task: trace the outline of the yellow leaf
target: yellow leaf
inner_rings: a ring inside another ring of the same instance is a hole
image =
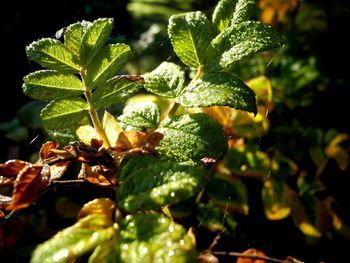
[[[91,201],[85,204],[80,211],[78,217],[80,219],[86,216],[93,214],[98,214],[105,215],[109,218],[112,219],[112,217],[116,207],[114,202],[111,200],[107,198],[99,198]]]
[[[344,171],[347,169],[349,161],[349,154],[342,148],[338,146],[328,146],[327,148],[326,146],[325,152],[328,158],[331,158],[335,160],[338,164],[339,168],[343,171]]]
[[[106,111],[105,112],[102,121],[102,126],[105,132],[110,145],[111,145],[111,147],[115,146],[119,135],[121,133],[122,129],[120,125],[115,118],[115,117]]]
[[[79,140],[80,141],[88,145],[90,145],[92,139],[100,139],[97,135],[94,128],[92,126],[88,125],[82,125],[84,126],[80,126],[76,131],[76,134]]]

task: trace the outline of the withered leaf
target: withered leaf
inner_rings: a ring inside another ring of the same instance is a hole
[[[266,257],[265,253],[264,253],[261,251],[251,248],[243,252],[243,254],[249,256],[250,257],[238,257],[236,263],[268,263],[264,260],[260,259],[257,258],[261,257]],[[256,258],[254,258],[255,256]]]
[[[116,184],[116,178],[115,173],[111,170],[99,165],[93,166],[89,166],[85,164],[83,164],[79,175],[79,178],[83,178],[90,183],[99,185],[100,186],[109,188],[113,188]]]
[[[203,250],[205,251],[201,251],[197,258],[198,262],[201,263],[219,263],[219,261],[217,257],[213,255],[211,251],[209,250]]]
[[[55,141],[50,141],[45,143],[44,143],[41,148],[39,152],[40,159],[42,160],[56,156],[55,155],[55,153],[51,150],[54,149],[58,149],[59,145],[59,143]]]
[[[13,184],[13,183],[17,176],[23,168],[30,165],[30,163],[24,161],[18,160],[10,160],[5,163],[0,164],[0,186],[7,186]]]
[[[12,197],[7,196],[3,195],[0,194],[0,209],[4,208],[12,202]],[[1,209],[0,212],[0,218],[2,217],[1,214]]]
[[[50,181],[59,179],[60,178],[61,178],[66,171],[68,167],[69,162],[61,162],[50,166]]]
[[[118,152],[126,151],[135,149],[135,151],[149,151],[151,152],[155,150],[155,148],[159,143],[163,136],[161,133],[157,132],[148,133],[131,130],[133,131],[125,131],[120,133],[115,147],[113,149]]]
[[[13,195],[13,199],[9,206],[5,209],[10,210],[14,210],[27,207],[28,206],[37,199],[41,191],[48,185],[49,181],[46,175],[42,176],[43,165],[36,164],[32,165],[29,165],[22,169],[17,178],[14,185]]]

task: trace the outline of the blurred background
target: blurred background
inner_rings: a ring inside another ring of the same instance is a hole
[[[260,214],[262,208],[253,203],[250,216],[236,233],[233,240],[226,238],[226,251],[240,251],[253,246],[276,256],[291,255],[309,262],[340,262],[350,246],[350,229],[346,226],[350,223],[349,180],[350,127],[348,119],[350,96],[350,78],[348,62],[350,57],[349,23],[350,19],[349,0],[258,0],[254,18],[272,25],[287,38],[287,43],[280,49],[255,56],[238,63],[234,73],[247,82],[261,78],[268,84],[264,115],[241,130],[242,124],[234,124],[238,135],[249,141],[267,155],[277,150],[295,165],[296,179],[285,179],[286,183],[304,197],[310,221],[320,232],[315,234],[314,229],[304,228],[293,219],[269,220]],[[0,119],[0,163],[11,159],[34,160],[41,144],[49,139],[42,126],[39,116],[40,110],[45,104],[31,100],[22,93],[22,80],[25,75],[38,69],[37,65],[26,58],[25,47],[41,37],[55,37],[55,33],[63,27],[80,20],[90,21],[102,17],[114,17],[114,28],[112,35],[117,41],[129,44],[135,52],[135,59],[125,67],[130,74],[142,74],[153,69],[163,61],[178,61],[173,53],[166,31],[168,18],[175,13],[200,10],[210,16],[217,1],[211,0],[63,0],[34,0],[25,2],[8,1],[1,8],[0,24],[2,57]],[[325,222],[319,209],[319,204],[328,208]]]

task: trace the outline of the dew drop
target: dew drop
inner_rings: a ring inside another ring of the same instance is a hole
[[[167,246],[170,247],[172,246],[172,243],[169,239],[166,243]]]
[[[175,255],[175,252],[172,250],[171,249],[168,253],[169,258],[170,257]]]
[[[161,220],[161,224],[162,222],[163,224],[167,221],[166,220],[165,218],[161,218],[160,222]]]
[[[185,242],[182,238],[179,242],[179,243],[182,247],[185,243]]]
[[[171,197],[175,197],[175,193],[173,192],[171,192],[170,195]]]
[[[169,231],[170,232],[174,232],[174,226],[172,225],[170,225],[168,229]]]
[[[128,244],[125,244],[121,247],[125,250],[129,249],[128,248]]]
[[[143,254],[147,254],[148,252],[148,248],[147,247],[143,247],[141,251]]]
[[[64,250],[60,250],[58,253],[54,254],[52,258],[54,262],[58,262],[67,257],[68,257],[69,253],[70,252],[66,249],[62,249]]]

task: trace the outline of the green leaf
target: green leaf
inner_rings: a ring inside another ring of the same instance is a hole
[[[102,263],[100,262],[106,263],[110,263],[121,262],[120,259],[119,247],[116,240],[109,240],[104,242],[97,247],[89,258],[87,263]]]
[[[184,107],[198,107],[221,106],[229,106],[233,108],[250,112],[257,113],[255,94],[246,84],[232,74],[223,72],[219,72],[217,73],[208,73],[202,77],[204,78],[193,81],[190,85],[186,87],[184,91],[178,99],[178,102]]]
[[[120,184],[118,190],[118,203],[119,207],[131,212],[150,210],[160,208],[166,205],[174,204],[193,196],[203,188],[205,183],[205,172],[204,168],[183,163],[165,162],[155,161],[146,164],[142,162],[142,166],[138,166],[138,169],[133,168],[123,181]]]
[[[82,82],[75,75],[67,73],[61,73],[56,71],[46,70],[37,71],[28,75],[24,77],[24,83],[22,87],[25,94],[30,97],[39,100],[48,100],[57,99],[55,100],[66,99],[72,97],[76,97],[84,93],[84,86]]]
[[[26,47],[26,51],[28,58],[45,67],[55,70],[71,73],[78,73],[80,70],[80,66],[78,63],[78,57],[70,50],[66,47],[59,41],[55,39],[44,38],[30,44],[30,45]]]
[[[221,125],[215,120],[208,115],[203,113],[198,113],[194,114],[188,114],[170,117],[166,120],[164,122],[162,127],[156,130],[164,135],[164,138],[160,141],[160,145],[157,147],[157,151],[162,155],[168,158],[178,160],[187,160],[191,159],[198,160],[206,157],[213,158],[217,158],[227,151],[227,138]]]
[[[93,102],[94,107],[98,109],[101,108],[106,108],[114,104],[123,102],[133,94],[140,90],[142,86],[140,82],[126,79],[113,78],[106,82],[104,86],[99,88],[92,94]]]
[[[82,63],[86,68],[89,64],[99,50],[106,42],[112,30],[113,26],[113,19],[109,18],[102,18],[94,21],[90,24],[88,26],[85,33],[83,35],[81,40],[80,57]]]
[[[138,102],[132,103],[127,104],[123,110],[123,114],[117,119],[125,124],[136,127],[155,128],[157,127],[160,121],[160,109],[156,103],[150,102]]]
[[[182,226],[172,221],[168,218],[159,214],[154,213],[146,215],[147,214],[130,215],[123,219],[120,223],[122,243],[120,246],[122,262],[133,263],[137,263],[141,262],[146,263],[161,262],[174,263],[197,262],[197,252],[196,252],[194,239],[190,237]]]
[[[250,17],[253,8],[255,4],[255,0],[221,0],[217,5],[214,10],[213,15],[213,23],[219,32],[223,32],[226,28],[232,24],[237,24],[242,22],[246,20]]]
[[[89,109],[87,104],[84,100],[80,99],[65,99],[67,100],[52,101],[43,109],[41,113],[41,117],[43,121],[46,128],[50,130],[57,130],[70,127],[77,123],[87,114]]]
[[[181,69],[181,67],[173,63],[165,62],[159,65],[156,69],[149,73],[144,75],[145,83],[144,87],[148,91],[157,95],[164,97],[168,97],[173,98],[179,96],[182,91],[184,87],[185,79],[185,73]]]
[[[229,150],[226,156],[224,161],[225,165],[232,173],[240,175],[257,177],[262,178],[266,177],[270,174],[271,170],[271,162],[267,154],[259,150],[258,147],[249,147],[249,145],[245,145],[247,146],[236,147]]]
[[[223,69],[229,69],[236,62],[246,57],[259,52],[265,51],[279,47],[283,45],[284,41],[281,35],[271,26],[257,21],[247,21],[240,24],[231,26],[216,37],[212,42],[214,49],[222,51],[222,55],[218,63]]]
[[[113,238],[115,232],[110,219],[103,215],[90,215],[80,220],[74,225],[59,232],[53,237],[44,243],[39,245],[34,251],[30,263],[40,263],[45,262],[49,263],[64,262],[72,262],[80,256],[91,251],[100,244]]]
[[[290,214],[292,209],[291,205],[292,201],[292,191],[288,187],[284,180],[266,180],[263,187],[261,194],[262,194],[262,199],[264,208],[264,212],[266,216],[269,220],[281,220],[285,218]]]
[[[78,22],[70,25],[68,26],[64,35],[64,43],[66,47],[72,51],[75,55],[80,56],[80,51],[82,38],[87,28],[87,27],[91,25],[91,23],[87,21],[81,21],[83,22]]]
[[[99,86],[103,85],[106,81],[118,73],[121,68],[130,60],[133,55],[133,53],[128,45],[122,44],[110,44],[100,50],[93,61],[87,69],[86,78],[85,80],[88,88],[92,89]]]
[[[237,225],[237,223],[232,216],[223,212],[220,208],[216,206],[211,203],[207,204],[199,203],[197,209],[197,214],[196,212],[197,219],[200,223],[202,225],[206,228],[212,232],[216,232],[218,231],[226,233],[233,233]]]
[[[210,42],[214,37],[211,24],[203,13],[198,11],[196,12],[190,12],[182,14],[173,15],[169,20],[168,33],[172,43],[175,52],[182,62],[188,66],[197,68],[200,65],[205,65],[210,59],[211,52],[207,52]]]
[[[215,174],[208,184],[206,190],[212,202],[226,211],[232,212],[236,212],[244,214],[248,214],[248,193],[245,185],[241,181],[240,179],[235,177],[217,174]]]

